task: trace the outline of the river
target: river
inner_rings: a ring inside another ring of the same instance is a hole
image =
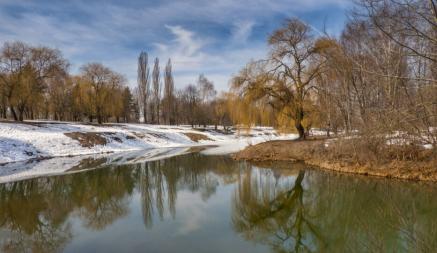
[[[206,155],[196,152],[149,162],[135,163],[109,163],[94,169],[95,161],[87,160],[81,172],[62,175],[48,176],[0,184],[0,252],[252,252],[431,252],[437,248],[437,187],[431,184],[379,179],[326,172],[297,163],[253,164],[235,161],[226,155]]]

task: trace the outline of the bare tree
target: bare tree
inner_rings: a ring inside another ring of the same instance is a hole
[[[199,95],[199,91],[195,85],[190,84],[182,90],[178,92],[178,115],[180,118],[180,122],[189,124],[193,126],[193,128],[196,123],[198,113],[199,99],[200,101]]]
[[[197,83],[197,87],[199,95],[199,104],[196,115],[196,119],[198,124],[203,124],[205,128],[207,124],[213,122],[214,108],[211,103],[213,102],[217,93],[214,87],[213,82],[207,79],[205,75],[201,74],[198,79]]]
[[[163,109],[163,115],[165,120],[167,124],[174,124],[175,118],[175,104],[174,85],[174,81],[172,73],[172,70],[171,59],[169,59],[165,68],[164,75],[164,88]]]
[[[198,79],[197,84],[199,92],[199,95],[202,102],[207,102],[215,97],[217,93],[214,87],[214,86],[213,82],[212,82],[206,78],[204,74],[201,74]]]

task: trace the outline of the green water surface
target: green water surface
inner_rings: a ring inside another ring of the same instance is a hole
[[[433,252],[437,252],[437,187],[431,184],[384,180],[331,173],[309,168],[302,164],[252,164],[234,161],[228,156],[207,156],[196,152],[162,160],[131,165],[109,165],[98,169],[59,176],[46,177],[0,184],[0,252],[219,252]],[[87,162],[92,170],[93,163]]]

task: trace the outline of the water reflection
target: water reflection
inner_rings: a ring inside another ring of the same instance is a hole
[[[405,182],[393,182],[326,173],[300,170],[292,180],[279,180],[268,173],[260,174],[250,170],[238,181],[238,185],[233,201],[232,223],[235,230],[248,240],[270,245],[273,252],[433,252],[437,247],[436,237],[437,233],[437,205],[433,199],[436,187]]]
[[[233,161],[227,156],[205,156],[198,153],[192,153],[157,161],[134,164],[117,165],[97,160],[88,160],[81,164],[106,164],[102,168],[81,173],[0,184],[0,252],[58,252],[73,244],[76,235],[75,228],[79,226],[87,230],[96,232],[107,231],[116,221],[123,222],[128,217],[133,218],[137,208],[142,209],[139,224],[149,231],[160,231],[167,234],[176,229],[174,223],[165,228],[161,221],[178,219],[178,195],[185,192],[196,193],[200,201],[209,204],[213,196],[219,195],[223,198],[220,204],[227,211],[214,218],[221,224],[231,224],[217,232],[232,236],[229,243],[221,245],[231,252],[239,241],[255,242],[243,245],[248,252],[265,246],[273,252],[430,252],[437,247],[437,204],[433,199],[437,190],[434,186],[410,183],[368,179],[308,170],[303,165],[252,165]],[[201,211],[207,218],[215,206]],[[192,235],[197,244],[208,244]],[[118,244],[130,243],[119,239]],[[208,230],[220,229],[212,225]],[[177,244],[179,240],[175,239],[171,243]]]
[[[242,233],[246,239],[271,245],[275,252],[287,252],[312,251],[314,244],[314,239],[322,242],[320,232],[318,232],[316,226],[311,222],[311,218],[306,211],[306,207],[304,203],[304,193],[303,182],[305,175],[305,171],[299,171],[294,180],[288,180],[278,184],[278,180],[273,180],[267,175],[254,175],[250,169],[239,181],[237,191],[235,195],[232,222],[236,231]]]

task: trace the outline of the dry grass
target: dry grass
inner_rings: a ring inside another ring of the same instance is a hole
[[[193,141],[198,142],[202,140],[207,140],[207,141],[211,140],[212,142],[212,139],[211,139],[207,136],[203,134],[194,133],[190,133],[184,132],[183,134],[185,135]]]
[[[68,133],[63,134],[75,140],[79,141],[80,145],[83,147],[91,148],[97,145],[105,145],[107,142],[106,138],[102,136],[102,133],[86,132],[87,133],[79,132],[72,132]]]
[[[288,141],[273,141],[251,146],[233,156],[236,160],[263,161],[304,161],[308,164],[317,166],[324,169],[342,172],[391,178],[407,179],[412,180],[437,181],[437,155],[434,150],[429,150],[407,145],[402,146],[373,143],[372,140],[353,140],[330,140],[326,146],[326,140]]]

